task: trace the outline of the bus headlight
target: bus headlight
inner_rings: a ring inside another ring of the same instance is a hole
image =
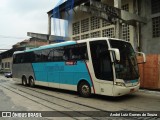
[[[116,85],[119,86],[125,86],[125,84],[121,82],[116,82]]]

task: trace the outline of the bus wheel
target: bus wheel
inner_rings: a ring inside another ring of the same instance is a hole
[[[29,85],[30,87],[34,87],[35,86],[34,79],[31,77],[29,80]]]
[[[22,77],[22,85],[27,86],[27,81],[26,77]]]
[[[86,82],[81,82],[79,86],[79,90],[78,88],[80,96],[85,97],[89,97],[91,94],[91,89],[88,83]]]

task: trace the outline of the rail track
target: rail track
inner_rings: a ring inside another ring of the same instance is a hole
[[[85,113],[84,111],[95,111],[102,112],[107,114],[111,112],[91,106],[81,103],[71,100],[66,99],[61,97],[57,97],[56,95],[51,95],[45,92],[46,91],[42,92],[44,90],[42,89],[41,91],[35,88],[23,87],[25,86],[15,84],[13,83],[5,82],[2,84],[0,84],[0,86],[12,92],[32,101],[48,108],[53,111],[57,111],[61,113],[64,116],[71,117],[76,120],[80,118],[76,117],[74,117],[69,114],[67,113],[69,112],[65,112],[65,110],[69,111],[75,111],[73,112],[77,114],[77,116],[83,116],[87,117],[91,119],[99,120],[103,118],[101,117],[93,117],[92,115],[88,115],[87,112]],[[119,117],[121,118],[113,117],[108,117],[111,119],[115,119],[119,120],[120,119],[124,120],[127,119],[137,120],[142,120],[145,118],[143,117]],[[158,117],[148,117],[144,119],[147,120],[157,120],[160,118]],[[55,109],[55,108],[54,106],[58,106],[63,109],[65,109],[62,111]],[[45,102],[40,102],[34,99],[35,98]],[[78,108],[82,109],[79,111],[77,111],[77,107]],[[131,112],[133,111],[127,110],[125,111],[129,111]],[[28,97],[28,96],[32,96],[33,97]],[[140,111],[139,113],[141,113]],[[59,102],[56,102],[57,101]]]

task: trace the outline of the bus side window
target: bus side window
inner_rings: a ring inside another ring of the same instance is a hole
[[[83,60],[88,60],[88,59],[87,46],[83,46],[82,48],[81,46],[79,50],[80,54],[80,59]]]
[[[40,62],[41,60],[41,51],[36,51],[34,52],[35,56],[35,62]]]
[[[48,60],[49,49],[45,49],[47,50],[42,50],[41,58],[43,62],[49,61]]]
[[[23,63],[24,61],[24,57],[23,53],[19,54],[18,55],[17,63]]]
[[[15,53],[13,56],[13,63],[16,64],[17,62],[17,55]]]
[[[64,61],[71,60],[70,55],[71,57],[70,50],[71,49],[70,46],[66,46],[68,47],[64,47],[63,59]]]
[[[63,55],[63,60],[65,61],[69,59],[69,57],[67,56],[69,56],[66,50]]]
[[[48,54],[48,61],[53,61],[53,49],[51,49]]]
[[[54,58],[54,61],[63,61],[64,49],[63,47],[59,47],[55,49],[54,50],[53,54]]]
[[[87,48],[87,47],[86,43],[83,43],[79,44],[70,46],[70,49],[69,47],[67,51],[69,52],[67,52],[70,60],[84,60],[88,59]]]

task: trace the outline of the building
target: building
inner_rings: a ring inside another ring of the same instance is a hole
[[[49,41],[36,38],[31,38],[26,40],[25,40],[16,44],[11,47],[15,48],[22,47],[27,47],[25,48],[29,49],[41,46],[49,44]]]
[[[23,41],[16,44],[11,47],[13,48],[4,52],[0,53],[0,72],[11,72],[12,68],[13,57],[12,59],[12,57],[14,52],[17,51],[22,51],[26,49],[29,49],[37,47],[44,45],[46,45],[50,43],[46,40],[43,40],[35,38],[31,38],[27,40],[23,40]]]
[[[143,66],[139,65],[140,70],[141,82],[141,87],[143,88],[156,89],[160,89],[160,73],[159,69],[160,67],[159,62],[160,64],[160,58],[158,54],[160,54],[160,0],[67,0],[67,1],[56,7],[48,12],[48,34],[50,34],[51,28],[51,19],[54,18],[68,20],[69,26],[66,31],[68,31],[68,36],[69,34],[71,40],[77,40],[95,37],[110,37],[123,39],[130,42],[136,51],[141,51],[147,54],[147,62]]]
[[[47,39],[48,43],[49,44],[57,43],[67,41],[69,40],[69,37],[60,36],[48,34],[37,33],[27,32],[27,34],[29,37],[33,37],[32,38],[41,40],[46,41]]]
[[[0,53],[0,63],[1,67],[0,68],[0,72],[11,72],[12,67],[12,63],[13,59],[12,56],[15,51],[21,51],[26,49],[23,47],[19,47],[17,48],[13,48],[4,52]]]
[[[160,0],[67,0],[67,1],[56,7],[48,12],[48,34],[51,34],[51,18],[56,18],[68,20],[69,24],[68,31],[68,36],[72,40],[77,40],[95,37],[107,37],[120,38],[130,42],[133,46],[135,50],[143,51],[148,54],[156,54],[160,53]]]

